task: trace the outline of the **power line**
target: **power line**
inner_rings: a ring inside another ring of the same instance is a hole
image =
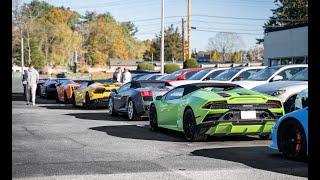
[[[261,33],[262,34],[256,33],[250,33],[236,32],[222,31],[208,30],[199,29],[195,29],[195,31],[209,32],[224,33],[232,33],[239,34],[254,35],[264,35]]]

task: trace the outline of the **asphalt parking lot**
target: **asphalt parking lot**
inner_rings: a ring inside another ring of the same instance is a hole
[[[207,142],[186,142],[182,134],[166,130],[151,132],[147,121],[129,121],[124,117],[112,117],[108,115],[106,109],[88,110],[72,107],[72,105],[59,104],[54,100],[46,100],[37,98],[37,106],[27,106],[23,96],[20,81],[13,77],[12,108],[12,175],[14,179],[140,179],[269,179],[308,179],[308,164],[304,162],[298,162],[286,160],[277,152],[269,149],[270,140],[261,140],[254,136],[236,137],[210,137]]]

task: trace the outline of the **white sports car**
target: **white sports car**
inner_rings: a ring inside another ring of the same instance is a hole
[[[252,90],[262,93],[277,97],[284,103],[284,108],[286,113],[292,112],[296,109],[295,106],[295,102],[297,94],[308,87],[308,69],[304,69],[292,77],[287,81],[281,81],[273,82],[261,85],[254,88]]]

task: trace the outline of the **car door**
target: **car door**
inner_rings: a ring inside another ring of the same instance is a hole
[[[123,107],[124,103],[123,102],[123,97],[125,96],[125,92],[129,90],[131,86],[131,82],[130,82],[128,83],[127,83],[121,86],[117,91],[118,92],[114,94],[113,100],[113,104],[115,109],[118,110]]]
[[[178,112],[177,112],[181,97],[182,98],[183,97],[184,89],[183,87],[178,87],[180,88],[176,88],[170,91],[163,97],[162,102],[159,107],[158,111],[159,111],[158,115],[159,119],[158,117],[159,124],[160,124],[167,127],[172,129],[178,126],[176,124],[178,116]]]

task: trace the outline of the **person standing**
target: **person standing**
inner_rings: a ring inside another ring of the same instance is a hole
[[[112,79],[113,81],[117,81],[117,75],[119,72],[119,68],[120,67],[116,68],[113,74]]]
[[[39,80],[39,75],[38,71],[34,69],[34,65],[32,64],[30,64],[30,65],[27,76],[27,105],[31,104],[30,103],[30,99],[31,99],[33,107],[35,104],[36,92],[37,84]]]
[[[122,68],[118,67],[118,72],[116,76],[116,81],[119,83],[123,82],[122,81],[122,74],[121,69]]]
[[[124,68],[124,71],[122,80],[123,84],[124,84],[131,81],[132,77],[131,78],[131,74],[127,68]]]
[[[24,72],[22,76],[22,82],[24,90],[24,96],[26,97],[27,96],[26,93],[27,80],[28,70],[24,70]]]

